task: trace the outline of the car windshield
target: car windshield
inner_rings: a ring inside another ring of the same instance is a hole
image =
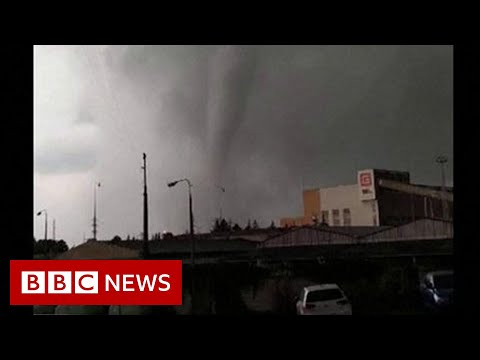
[[[453,287],[453,276],[450,274],[447,274],[443,275],[436,275],[434,278],[434,284],[436,288],[441,289],[452,289]]]
[[[331,300],[340,299],[344,297],[342,293],[337,289],[327,289],[323,290],[317,290],[309,292],[307,296],[307,302],[313,302],[326,301]]]

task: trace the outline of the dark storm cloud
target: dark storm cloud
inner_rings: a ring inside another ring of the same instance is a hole
[[[225,166],[229,155],[230,145],[234,140],[235,134],[242,124],[245,118],[245,109],[251,89],[251,83],[253,79],[256,61],[256,48],[251,46],[226,46],[217,50],[213,57],[209,67],[209,73],[207,108],[207,141],[213,179],[222,180],[222,170]]]
[[[153,121],[160,137],[166,133],[172,134],[180,133],[203,138],[205,137],[206,109],[208,90],[208,63],[210,55],[215,51],[218,46],[129,46],[124,48],[110,47],[106,54],[108,68],[124,80],[123,85],[128,86],[132,93],[141,99],[143,104],[148,107],[151,113],[155,114]]]
[[[210,180],[221,178],[227,190],[225,197],[225,213],[241,222],[250,217],[259,217],[264,223],[283,215],[293,215],[300,205],[302,185],[308,187],[355,183],[357,169],[376,167],[411,171],[412,181],[435,184],[439,182],[438,168],[434,162],[435,156],[442,153],[453,158],[452,88],[453,84],[452,46],[260,46],[253,53],[249,47],[151,46],[134,46],[110,53],[110,67],[126,79],[134,92],[141,92],[146,105],[164,121],[155,120],[159,138],[170,135],[180,139],[185,135],[198,139],[206,155],[204,163],[188,165],[207,170]],[[206,212],[208,202],[217,201],[204,194],[199,194],[195,205],[199,213]],[[173,159],[169,167],[181,167]],[[452,178],[451,162],[447,177]]]

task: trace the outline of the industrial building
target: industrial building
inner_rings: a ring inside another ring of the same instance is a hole
[[[453,188],[446,186],[442,192],[442,187],[416,184],[410,184],[410,176],[409,172],[374,169],[357,171],[357,183],[324,188],[309,189],[303,191],[303,199],[304,215],[299,217],[288,217],[280,219],[280,227],[289,227],[311,225],[346,226],[393,226],[425,218],[441,220],[453,220]]]

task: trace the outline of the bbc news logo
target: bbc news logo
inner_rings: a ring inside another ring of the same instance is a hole
[[[22,294],[43,294],[47,293],[52,294],[91,293],[98,294],[98,271],[93,272],[81,271],[74,272],[73,281],[74,286],[72,288],[72,273],[65,271],[49,271],[45,272],[33,271],[22,271],[22,275],[21,290]],[[47,281],[46,281],[48,277],[48,289],[46,285]],[[74,292],[72,291],[74,287]]]
[[[180,260],[11,260],[10,265],[10,305],[182,305],[182,265]]]

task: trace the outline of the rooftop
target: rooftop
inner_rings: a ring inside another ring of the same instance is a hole
[[[199,238],[195,237],[195,253],[207,253],[229,251],[227,252],[236,251],[247,251],[256,247],[256,243],[248,240],[236,238],[237,239],[218,239],[214,240],[206,238]],[[186,253],[190,251],[191,247],[191,241],[189,237],[188,239],[182,238],[177,238],[173,239],[169,239],[157,241],[150,241],[149,244],[150,253],[155,254],[166,253],[164,254]]]
[[[104,241],[89,241],[60,254],[57,258],[58,260],[81,259],[87,260],[94,259],[138,259],[140,254],[137,250],[126,248],[122,246],[113,245],[112,243]]]
[[[339,289],[339,286],[336,284],[319,284],[315,285],[308,286],[305,288],[309,291],[314,291],[332,289]]]

